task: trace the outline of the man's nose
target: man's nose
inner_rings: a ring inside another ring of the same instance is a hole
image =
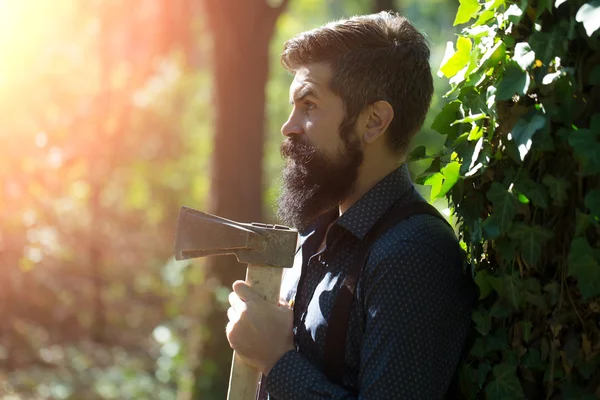
[[[302,133],[302,128],[297,119],[295,118],[293,112],[289,117],[287,121],[282,125],[281,130],[282,135],[289,137],[293,135],[297,135]]]

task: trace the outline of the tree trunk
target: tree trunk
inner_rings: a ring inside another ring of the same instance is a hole
[[[213,68],[215,80],[214,100],[216,116],[209,212],[227,218],[245,222],[261,221],[262,215],[262,170],[264,131],[265,87],[268,76],[268,50],[276,19],[286,6],[287,0],[274,9],[263,0],[247,0],[243,2],[204,0],[208,24],[213,36]],[[195,397],[199,399],[225,399],[232,353],[224,333],[227,320],[225,310],[215,302],[213,311],[205,323],[210,336],[204,344],[204,349],[196,375]],[[234,257],[217,257],[208,259],[208,276],[227,288],[237,279],[244,279],[245,266],[238,263]]]

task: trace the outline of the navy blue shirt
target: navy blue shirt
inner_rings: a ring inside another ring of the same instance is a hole
[[[402,166],[379,182],[339,218],[337,209],[323,215],[313,227],[302,233],[293,268],[284,271],[281,294],[283,298],[294,303],[294,335],[297,349],[288,352],[277,362],[261,385],[259,398],[277,400],[333,399],[443,399],[455,371],[469,330],[472,301],[475,293],[472,280],[463,273],[461,251],[454,233],[446,223],[430,215],[417,215],[400,222],[383,235],[372,245],[357,286],[347,337],[338,338],[347,342],[345,359],[347,367],[342,386],[332,383],[324,373],[323,353],[327,323],[335,298],[346,273],[364,246],[365,235],[386,210],[397,202],[424,201],[412,184],[407,167]],[[316,252],[326,233],[325,249]]]

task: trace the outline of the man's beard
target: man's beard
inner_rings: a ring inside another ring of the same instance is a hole
[[[281,154],[286,160],[286,165],[282,174],[283,185],[282,192],[278,199],[278,216],[283,222],[296,228],[301,232],[313,223],[321,214],[339,205],[347,196],[351,194],[358,176],[358,171],[363,159],[363,154],[359,137],[356,133],[354,124],[340,128],[340,135],[345,146],[336,156],[332,157],[317,149],[308,142],[302,142],[293,135],[281,144]]]

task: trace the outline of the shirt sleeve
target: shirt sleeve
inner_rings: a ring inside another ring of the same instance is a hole
[[[359,394],[353,394],[333,383],[301,354],[295,351],[287,352],[272,369],[266,380],[266,387],[272,399],[279,400],[324,399],[420,399],[442,399],[454,374],[469,329],[473,290],[470,280],[463,274],[458,245],[454,242],[451,247],[426,245],[422,242],[401,241],[391,246],[381,246],[378,250],[374,249],[361,278],[365,320],[358,384]]]

